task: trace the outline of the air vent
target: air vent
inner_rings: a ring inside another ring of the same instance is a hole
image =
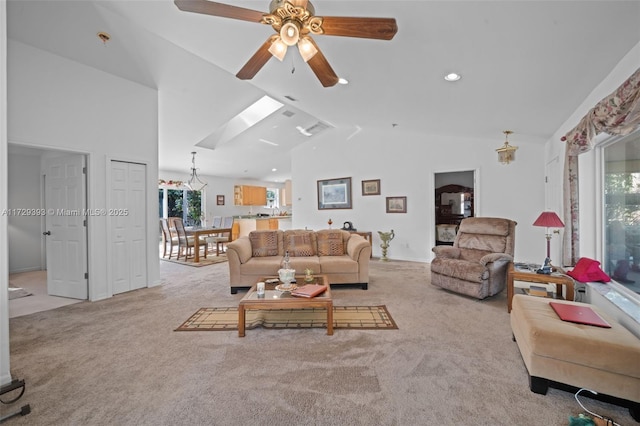
[[[305,129],[308,134],[314,135],[321,132],[326,129],[330,126],[322,122],[317,122],[317,123]]]
[[[318,122],[306,128],[304,128],[301,126],[297,126],[296,129],[302,134],[306,136],[310,137],[319,133],[331,127],[331,126],[325,123],[318,121]]]
[[[281,114],[287,117],[291,117],[295,115],[295,112],[287,110],[286,110]]]

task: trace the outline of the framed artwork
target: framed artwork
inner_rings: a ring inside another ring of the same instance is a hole
[[[374,195],[379,195],[381,194],[380,187],[380,180],[378,179],[376,180],[363,180],[362,183],[362,194],[363,196]]]
[[[223,195],[217,195],[216,197],[217,205],[225,205],[225,196]]]
[[[386,213],[407,213],[407,199],[406,195],[401,197],[386,197]]]
[[[318,206],[318,210],[327,209],[352,209],[351,182],[351,177],[343,178],[323,180],[317,180]]]

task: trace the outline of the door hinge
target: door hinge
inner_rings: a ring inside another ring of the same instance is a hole
[[[88,279],[88,272],[85,272],[84,275],[84,279]]]
[[[84,219],[83,224],[84,227],[87,227],[87,219]]]
[[[83,167],[82,169],[82,173],[85,174],[87,174],[87,167]]]

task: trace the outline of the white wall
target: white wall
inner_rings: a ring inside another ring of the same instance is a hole
[[[148,181],[147,210],[147,275],[150,285],[159,284],[159,266],[157,242],[158,225],[157,218],[158,98],[157,91],[11,40],[8,46],[8,83],[9,89],[8,140],[13,143],[44,148],[61,149],[88,155],[88,209],[103,209],[107,207],[107,170],[111,160],[128,161],[146,164]],[[113,295],[108,281],[109,217],[93,217],[88,232],[89,272],[89,296],[91,300],[99,300]]]
[[[508,166],[498,163],[495,149],[503,145],[501,131],[496,131],[496,138],[491,140],[465,139],[408,132],[398,127],[389,129],[364,130],[351,138],[337,130],[331,130],[294,150],[292,162],[293,201],[294,205],[293,228],[326,229],[329,217],[338,229],[344,221],[351,221],[358,230],[374,232],[374,255],[379,256],[381,252],[378,231],[394,230],[396,236],[390,245],[388,256],[392,259],[430,262],[435,241],[434,194],[434,173],[472,170],[476,172],[475,215],[511,218],[517,222],[515,252],[517,260],[542,262],[545,252],[544,230],[530,226],[544,209],[544,145],[521,142],[515,133],[511,144],[518,146],[517,160]],[[317,180],[352,177],[352,209],[332,210],[317,210]],[[407,214],[386,214],[385,199],[389,196],[407,196]],[[361,180],[381,179],[381,196],[362,196]]]
[[[8,238],[7,233],[8,223],[6,215],[0,215],[0,386],[11,382],[8,301]],[[2,0],[0,4],[0,173],[2,177],[0,181],[0,212],[8,208],[7,189],[8,191],[7,166],[7,71],[7,53],[6,46],[7,42],[6,11],[6,2]]]
[[[9,261],[9,273],[15,273],[42,269],[44,260],[42,254],[42,237],[41,222],[42,216],[34,215],[10,215],[8,219]],[[29,155],[11,154],[8,166],[8,182],[9,186],[8,197],[9,209],[31,209],[35,212],[41,208],[40,183],[41,170],[40,165],[40,157],[36,155]]]

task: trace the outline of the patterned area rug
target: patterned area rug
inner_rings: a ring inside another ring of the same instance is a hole
[[[199,267],[207,266],[228,261],[226,254],[222,254],[219,256],[213,255],[209,255],[206,259],[200,256],[199,262],[195,263],[191,257],[186,262],[183,257],[180,260],[164,258],[161,257],[161,260],[165,261],[184,265],[188,266]]]
[[[326,328],[326,310],[319,308],[314,309],[300,309],[266,310],[262,311],[254,310],[246,310],[246,329],[252,329],[261,326],[265,328]],[[334,307],[334,328],[351,329],[399,329],[384,305],[377,306],[354,306]],[[174,331],[214,331],[237,330],[238,314],[237,306],[227,308],[201,308],[179,327]]]

